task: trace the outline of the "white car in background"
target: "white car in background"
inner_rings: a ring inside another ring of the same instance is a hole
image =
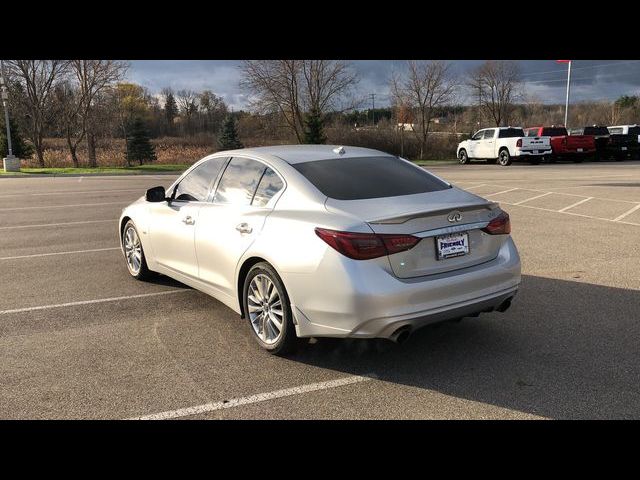
[[[472,160],[487,160],[491,163],[497,162],[503,166],[508,166],[515,160],[525,159],[535,164],[540,163],[546,155],[551,155],[552,151],[550,137],[527,137],[523,129],[519,127],[499,127],[479,130],[471,138],[460,143],[457,149],[457,157],[461,164],[467,164]]]
[[[301,337],[379,337],[402,341],[415,329],[430,323],[508,309],[520,283],[520,258],[510,234],[509,216],[497,204],[454,186],[410,162],[379,151],[362,148],[310,145],[266,147],[219,152],[204,158],[184,173],[168,190],[158,186],[123,210],[117,229],[129,274],[142,281],[157,271],[215,297],[246,319],[257,342],[271,353],[285,353]]]

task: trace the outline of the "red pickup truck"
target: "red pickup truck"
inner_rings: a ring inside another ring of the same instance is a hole
[[[551,137],[552,156],[549,160],[553,161],[561,159],[570,159],[577,163],[594,156],[596,152],[596,145],[594,136],[590,135],[569,135],[567,129],[561,126],[552,126],[550,127],[530,127],[525,129],[525,135],[538,137],[543,136]]]

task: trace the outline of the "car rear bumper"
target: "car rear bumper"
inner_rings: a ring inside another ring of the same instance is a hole
[[[514,158],[528,157],[526,158],[533,157],[541,157],[546,155],[550,155],[553,151],[551,149],[543,150],[525,150],[517,149],[516,148]]]
[[[502,246],[497,257],[489,262],[451,272],[403,280],[396,277],[380,261],[345,261],[332,255],[326,266],[334,271],[330,280],[325,280],[323,271],[312,275],[283,276],[291,301],[298,335],[302,337],[322,336],[368,338],[392,338],[399,328],[415,329],[431,323],[472,315],[497,309],[515,296],[520,283],[521,274],[520,257],[510,236]]]

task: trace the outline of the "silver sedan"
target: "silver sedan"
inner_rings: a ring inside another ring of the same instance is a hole
[[[219,152],[194,163],[168,190],[157,186],[123,210],[118,226],[122,249],[130,275],[141,280],[160,272],[216,298],[246,319],[257,342],[271,353],[282,354],[291,350],[301,337],[386,338],[401,342],[414,330],[425,324],[508,309],[520,283],[520,258],[511,236],[509,216],[496,204],[458,188],[406,160],[373,149],[323,146],[278,146]]]

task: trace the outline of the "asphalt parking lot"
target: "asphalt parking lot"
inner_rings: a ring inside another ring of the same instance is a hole
[[[499,202],[512,217],[512,233],[523,259],[523,285],[510,311],[423,328],[401,346],[382,341],[318,340],[287,359],[274,357],[258,349],[246,324],[235,313],[213,299],[162,276],[151,284],[130,279],[118,246],[116,221],[122,208],[152,186],[171,184],[174,176],[0,178],[0,419],[43,418],[240,418],[421,419],[640,418],[640,408],[640,162],[613,163],[493,166],[483,165],[429,167],[431,171],[457,185]]]

